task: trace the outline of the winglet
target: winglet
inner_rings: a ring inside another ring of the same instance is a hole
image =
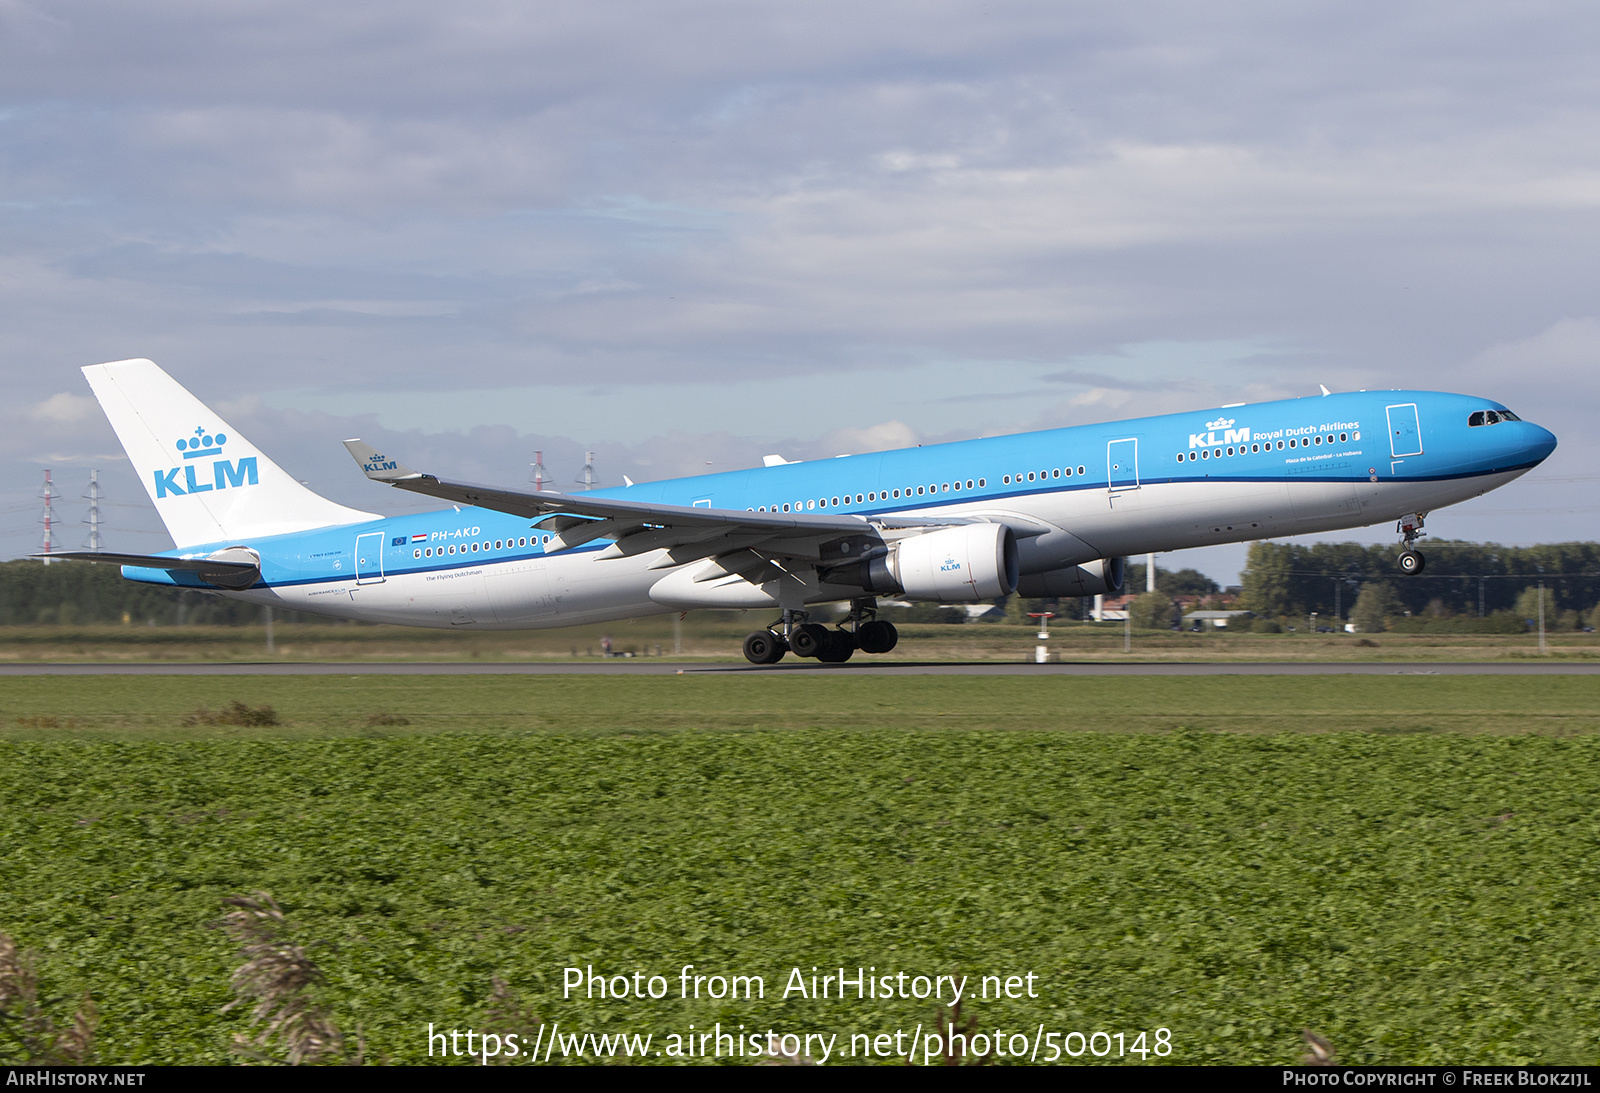
[[[419,479],[425,476],[406,467],[395,460],[381,453],[360,438],[344,440],[344,445],[369,479],[389,483],[405,480]]]

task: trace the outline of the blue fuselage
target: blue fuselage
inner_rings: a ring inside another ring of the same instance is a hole
[[[1021,544],[1023,572],[1037,572],[1099,558],[1369,525],[1465,500],[1511,480],[1541,462],[1555,448],[1555,436],[1489,400],[1447,393],[1392,391],[1347,393],[1222,408],[667,480],[595,492],[644,502],[762,512],[983,517],[1031,525]],[[661,611],[647,595],[652,577],[631,559],[600,559],[605,540],[547,554],[547,537],[524,519],[480,508],[450,509],[250,541],[185,546],[184,557],[244,544],[261,555],[261,582],[244,597],[334,615],[442,626],[535,627]],[[127,567],[124,576],[157,583],[208,587],[191,573]]]

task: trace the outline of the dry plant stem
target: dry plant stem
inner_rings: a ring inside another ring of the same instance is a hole
[[[93,1037],[97,1021],[97,1011],[91,996],[85,991],[69,1029],[59,1030],[40,1004],[37,994],[37,974],[31,959],[21,952],[12,938],[0,933],[0,1032],[18,1048],[20,1062],[36,1065],[82,1065],[92,1061]]]
[[[252,1002],[251,1022],[259,1027],[254,1037],[237,1036],[237,1047],[245,1054],[262,1059],[260,1052],[276,1043],[282,1051],[282,1061],[291,1065],[344,1060],[343,1036],[327,1014],[309,998],[309,990],[320,978],[320,972],[301,947],[286,939],[284,913],[268,893],[258,892],[251,896],[232,896],[223,902],[235,908],[223,918],[229,935],[239,943],[242,963],[232,976],[232,986],[239,997],[224,1007],[224,1011]]]
[[[226,709],[213,712],[205,706],[199,707],[184,719],[184,726],[209,725],[228,725],[248,727],[261,727],[274,726],[280,723],[275,710],[269,705],[253,708],[235,699]]]
[[[940,1065],[952,1066],[971,1065],[985,1065],[990,1061],[992,1047],[979,1055],[963,1054],[957,1055],[952,1052],[952,1034],[964,1036],[968,1044],[978,1029],[978,1021],[975,1016],[961,1017],[961,1002],[957,1000],[946,1015],[943,1007],[935,1010],[935,1028],[942,1020],[944,1037],[943,1057]]]
[[[1301,1065],[1328,1066],[1338,1066],[1335,1049],[1329,1041],[1307,1027],[1301,1031],[1307,1048],[1306,1054],[1300,1060]]]
[[[508,1033],[516,1034],[523,1042],[532,1043],[538,1039],[538,1030],[543,1023],[542,1019],[529,1010],[504,979],[495,974],[492,979],[492,987],[486,1014],[490,1027],[500,1032],[502,1036]],[[495,1056],[490,1065],[511,1065],[510,1058],[506,1056]]]

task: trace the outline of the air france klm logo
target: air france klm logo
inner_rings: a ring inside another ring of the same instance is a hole
[[[940,572],[953,572],[961,570],[961,564],[952,557],[947,557],[940,567]]]
[[[1206,423],[1207,433],[1190,434],[1188,448],[1193,449],[1214,447],[1218,445],[1248,443],[1251,439],[1251,432],[1249,428],[1234,429],[1235,419],[1223,417]]]
[[[231,462],[223,456],[223,449],[228,439],[225,433],[210,433],[202,426],[196,428],[192,437],[179,439],[175,445],[185,461],[212,458],[210,483],[201,481],[194,463],[153,472],[157,499],[259,484],[257,456],[247,456]],[[180,471],[183,476],[183,485],[179,481]]]

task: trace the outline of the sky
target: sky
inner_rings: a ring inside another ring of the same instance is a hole
[[[56,481],[59,548],[82,546],[88,473],[99,470],[107,548],[146,552],[171,545],[77,369],[133,356],[154,359],[299,478],[338,502],[395,514],[430,504],[364,481],[338,441],[358,435],[430,473],[522,485],[536,449],[558,489],[576,482],[589,449],[606,484],[758,465],[767,452],[801,459],[1346,389],[1410,386],[1496,398],[1561,439],[1550,461],[1510,487],[1430,517],[1433,535],[1514,543],[1600,538],[1595,429],[1600,367],[1600,8],[1585,3],[941,2],[426,3],[0,1],[0,557],[37,550],[43,470]],[[1242,545],[1162,557],[1234,583]],[[1329,538],[1389,543],[1387,525]]]

